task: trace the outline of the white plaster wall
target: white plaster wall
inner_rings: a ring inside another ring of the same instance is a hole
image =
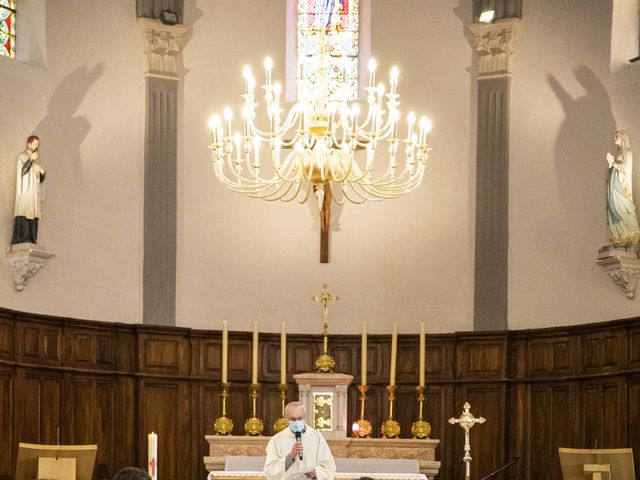
[[[17,310],[92,319],[129,322],[141,322],[143,149],[144,93],[142,42],[135,24],[134,0],[85,1],[73,0],[51,0],[46,3],[46,55],[40,55],[39,65],[46,57],[46,67],[36,68],[15,60],[0,59],[0,103],[4,111],[15,113],[0,116],[0,233],[4,250],[9,248],[13,222],[13,201],[15,189],[15,157],[24,147],[24,139],[33,132],[41,137],[41,161],[48,171],[46,180],[47,196],[38,241],[56,255],[22,292],[15,292],[7,266],[3,265],[0,277],[0,305]]]
[[[392,321],[398,321],[401,333],[417,333],[419,320],[426,320],[429,332],[472,330],[473,280],[473,248],[472,141],[469,127],[473,86],[468,71],[472,54],[459,16],[470,18],[470,3],[447,0],[404,0],[400,9],[397,0],[374,0],[372,12],[372,51],[386,77],[394,61],[400,68],[403,116],[408,113],[407,105],[430,116],[435,127],[431,137],[433,156],[423,186],[406,197],[377,204],[343,207],[339,220],[340,230],[332,235],[331,264],[321,265],[318,261],[319,238],[316,206],[263,202],[226,191],[217,181],[209,161],[207,119],[230,104],[238,115],[242,85],[241,68],[248,63],[258,72],[266,55],[272,56],[275,64],[274,78],[283,79],[285,60],[285,1],[243,0],[217,3],[203,0],[187,3],[185,14],[187,23],[193,22],[193,34],[184,52],[185,79],[183,148],[179,160],[177,325],[218,329],[223,319],[229,320],[231,329],[249,330],[253,320],[260,320],[262,331],[278,331],[280,320],[287,320],[290,332],[320,332],[320,308],[309,300],[325,281],[341,299],[330,307],[331,332],[356,333],[366,318],[373,333],[390,333]]]
[[[514,59],[510,182],[509,327],[513,329],[584,323],[636,316],[640,313],[640,299],[628,300],[595,262],[598,249],[609,241],[605,213],[606,152],[613,151],[612,136],[616,128],[627,130],[636,153],[640,147],[640,65],[609,73],[611,38],[611,1],[586,0],[579,2],[538,0],[525,2],[524,18]],[[640,186],[636,158],[635,190],[637,201]]]

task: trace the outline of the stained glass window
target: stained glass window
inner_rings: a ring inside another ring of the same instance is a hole
[[[15,14],[16,16],[15,0],[0,0],[0,55],[6,56],[13,58],[15,54]]]
[[[359,31],[358,0],[298,0],[297,39],[297,78],[310,79],[317,78],[320,71],[324,69],[330,100],[349,101],[357,99],[358,73],[358,37]],[[298,99],[300,97],[303,86],[298,85]]]

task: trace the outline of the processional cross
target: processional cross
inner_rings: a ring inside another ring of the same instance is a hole
[[[454,425],[458,424],[465,430],[465,444],[464,448],[465,454],[462,460],[465,462],[466,466],[465,480],[470,480],[471,476],[470,472],[471,470],[471,462],[472,458],[470,453],[471,449],[469,431],[476,424],[482,424],[487,420],[483,417],[475,417],[470,412],[471,407],[469,403],[465,402],[462,415],[458,418],[451,417],[448,422]]]
[[[323,315],[323,354],[316,359],[316,370],[323,373],[332,372],[335,367],[335,361],[332,357],[328,355],[328,304],[332,301],[339,300],[339,298],[329,293],[327,284],[324,284],[322,294],[311,297],[313,301],[320,302],[322,303]]]

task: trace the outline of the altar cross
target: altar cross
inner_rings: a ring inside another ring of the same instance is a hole
[[[324,284],[322,294],[318,296],[318,295],[312,297],[312,301],[320,302],[322,303],[323,313],[323,335],[327,336],[328,332],[328,304],[332,301],[340,299],[336,296],[334,296],[329,293],[327,284]]]
[[[465,480],[470,480],[471,476],[471,462],[472,458],[470,452],[471,450],[469,432],[472,427],[476,424],[482,424],[487,420],[483,417],[475,417],[470,412],[470,403],[465,402],[462,415],[458,418],[451,417],[448,422],[454,425],[458,424],[465,430],[465,444],[464,449],[465,453],[463,460],[466,465],[466,469]]]

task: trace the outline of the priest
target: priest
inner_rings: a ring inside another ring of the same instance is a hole
[[[305,423],[305,408],[300,402],[290,402],[285,409],[285,415],[289,423],[289,427],[275,435],[270,440],[266,449],[267,456],[264,467],[264,472],[268,480],[303,479],[332,480],[335,476],[336,468],[335,463],[327,442],[321,434]]]

